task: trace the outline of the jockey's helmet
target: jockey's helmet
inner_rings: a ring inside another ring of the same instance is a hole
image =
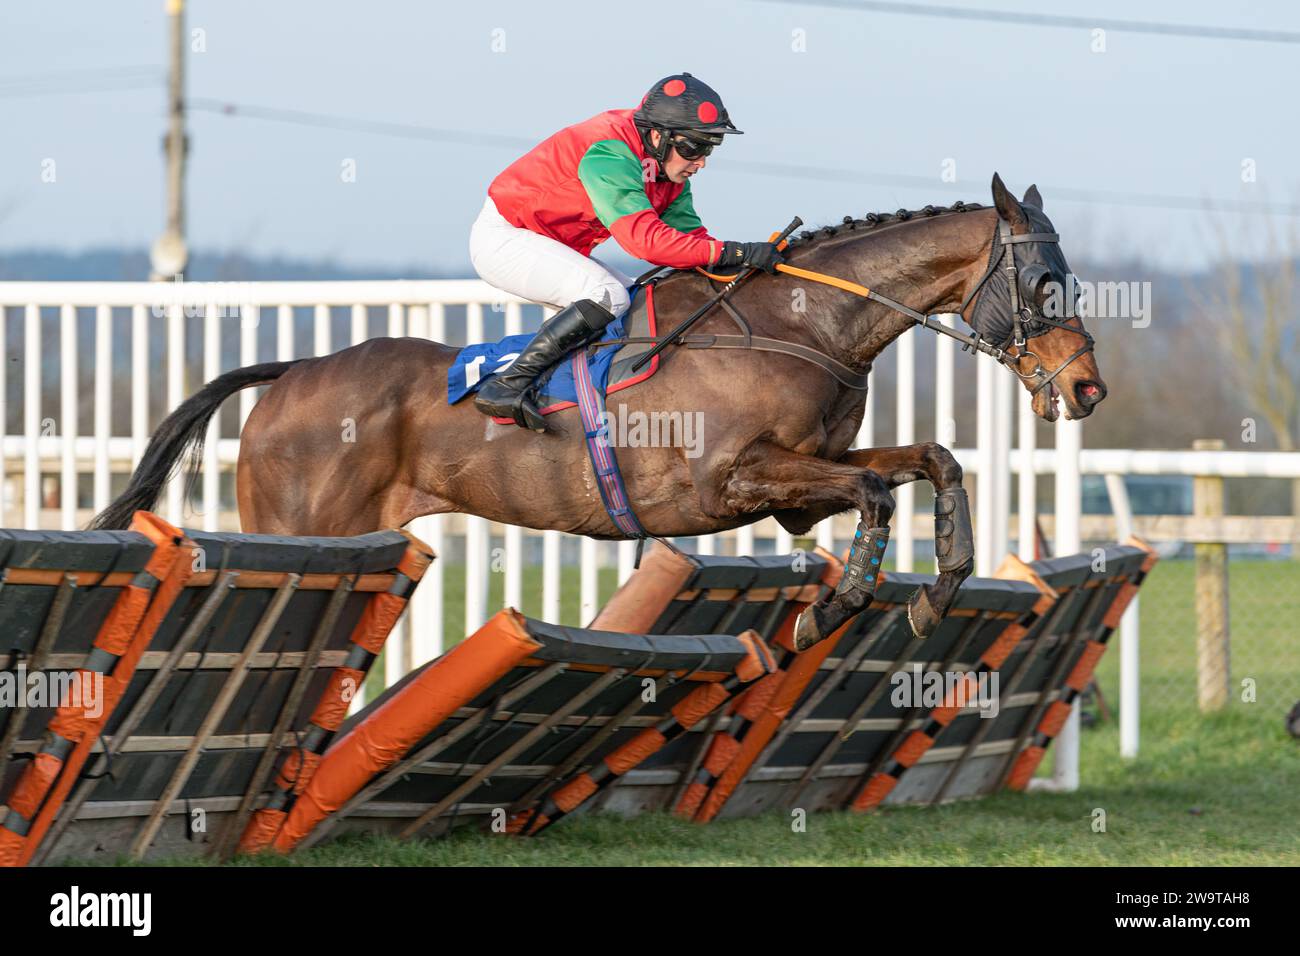
[[[696,149],[679,150],[706,156],[714,146],[721,144],[725,134],[742,134],[731,121],[719,95],[705,83],[684,72],[661,79],[647,93],[632,118],[640,131],[647,152],[663,166],[672,140],[679,135]],[[653,128],[661,131],[659,146],[654,147],[649,134]]]

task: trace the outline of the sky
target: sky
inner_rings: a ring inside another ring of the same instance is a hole
[[[1225,235],[1254,237],[1300,224],[1300,134],[1293,99],[1300,74],[1300,44],[1106,32],[1102,51],[1093,30],[978,22],[852,10],[851,1],[705,0],[689,5],[593,2],[341,2],[337,0],[189,0],[188,96],[204,108],[189,117],[188,239],[193,249],[333,260],[352,266],[470,274],[466,239],[491,179],[533,143],[605,109],[633,107],[657,78],[687,70],[717,89],[744,136],[730,137],[693,181],[696,208],[714,236],[740,240],[763,238],[797,214],[813,225],[871,211],[990,199],[989,180],[995,169],[1018,195],[1035,182],[1070,254],[1093,259],[1140,257],[1164,270],[1200,269]],[[34,4],[9,1],[0,10],[0,251],[150,245],[163,228],[164,75],[167,29],[163,0],[87,0]],[[1300,32],[1300,4],[1179,2],[947,0],[951,6]],[[409,135],[264,120],[238,113],[252,107],[399,129]],[[1292,215],[1204,208],[1206,202],[1270,204]],[[431,138],[416,127],[452,132],[452,138]],[[235,116],[211,110],[235,103]]]

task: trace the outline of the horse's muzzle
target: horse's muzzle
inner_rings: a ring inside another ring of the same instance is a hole
[[[1082,380],[1075,383],[1073,388],[1075,399],[1078,405],[1089,410],[1107,397],[1107,390],[1104,384],[1098,381]]]

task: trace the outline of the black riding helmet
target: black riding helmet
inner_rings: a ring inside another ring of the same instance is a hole
[[[719,96],[711,87],[686,72],[661,79],[648,92],[633,115],[648,154],[663,166],[673,137],[680,135],[700,147],[711,148],[722,143],[724,135],[743,133],[732,124]],[[652,144],[650,134],[651,129],[661,130],[660,144],[657,148]]]

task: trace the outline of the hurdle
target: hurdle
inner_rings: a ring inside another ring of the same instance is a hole
[[[1021,747],[1014,761],[1009,762],[999,781],[1014,791],[1027,788],[1050,743],[1060,731],[1080,694],[1086,689],[1113,633],[1128,606],[1159,558],[1155,550],[1140,538],[1131,535],[1122,547],[1105,549],[1099,560],[1094,556],[1091,564],[1092,578],[1080,586],[1095,591],[1088,603],[1088,612],[1080,616],[1073,634],[1071,653],[1062,655],[1051,676],[1055,691],[1050,701],[1045,696],[1034,709],[1032,717],[1021,729],[1018,740]],[[1047,579],[1071,574],[1071,558],[1038,562],[1042,573]]]
[[[1064,701],[1063,676],[1079,668],[1098,613],[1106,614],[1122,591],[1130,600],[1155,555],[1144,544],[1131,542],[1092,553],[1026,563],[1013,555],[1006,557],[997,575],[1029,583],[1043,591],[1044,599],[1030,617],[1016,626],[1020,634],[997,668],[1005,701],[996,720],[983,720],[974,709],[947,698],[852,799],[851,808],[860,812],[877,808],[898,784],[893,802],[944,802],[962,797],[988,795],[1008,785],[1015,767],[1031,775],[1047,746],[1043,741],[1035,755],[1030,753],[1029,729],[1041,725],[1044,711],[1057,714]],[[958,755],[945,769],[919,760],[932,748]],[[1086,654],[1094,666],[1098,655]]]
[[[658,548],[610,599],[591,624],[597,630],[634,622],[650,633],[678,633],[682,628],[734,633],[738,627],[753,627],[770,646],[777,661],[776,671],[742,692],[696,733],[623,769],[626,776],[599,797],[593,808],[626,815],[671,807],[680,815],[689,816],[713,792],[733,761],[746,759],[755,741],[754,725],[786,683],[792,668],[797,675],[824,647],[825,643],[801,655],[794,651],[793,632],[798,616],[805,608],[833,592],[842,575],[843,563],[824,548],[798,555],[775,555],[762,558],[690,555]]]
[[[934,706],[925,706],[926,696],[916,697],[917,689],[931,677],[955,679],[959,688],[972,689],[980,676],[996,671],[1040,614],[1049,609],[1055,597],[1044,588],[1019,580],[970,578],[958,589],[953,606],[934,633],[924,640],[913,635],[907,616],[907,602],[920,585],[934,582],[934,576],[885,571],[872,602],[838,637],[822,643],[833,645],[804,676],[803,684],[786,689],[795,702],[784,722],[766,724],[773,731],[750,767],[736,767],[737,785],[727,801],[715,801],[700,818],[744,816],[775,809],[815,811],[842,809],[865,787],[886,789],[881,772],[888,769],[891,755],[902,755],[914,728]],[[893,802],[929,803],[929,794],[920,790],[897,793]],[[946,765],[961,755],[950,750],[927,753],[926,763]],[[887,789],[892,789],[902,771],[895,770]],[[989,747],[996,751],[1010,745],[998,742]]]
[[[28,712],[15,736],[14,752],[40,749],[13,784],[0,833],[12,833],[5,862],[15,864],[122,855],[138,860],[165,855],[231,855],[243,829],[285,811],[305,785],[402,609],[433,557],[425,545],[396,530],[346,539],[184,532],[140,511],[130,532],[13,532],[12,537],[33,542],[8,557],[0,599],[0,627],[16,630],[35,651],[52,634],[55,653],[41,657],[41,669],[103,670],[106,632],[127,648],[110,674],[103,712],[92,722],[67,700],[54,712]],[[150,577],[158,577],[146,610],[130,623],[120,610]],[[37,578],[21,563],[30,550],[44,563]],[[57,767],[44,755],[70,754]],[[85,597],[66,583],[74,578]],[[47,604],[43,619],[32,612]],[[88,649],[87,635],[100,634]]]
[[[802,556],[736,557],[692,556],[657,546],[596,616],[589,630],[616,634],[630,633],[657,646],[665,639],[696,635],[754,636],[769,647],[774,660],[773,672],[741,688],[741,699],[766,693],[793,655],[791,639],[797,614],[837,584],[841,565],[831,554],[820,551]],[[617,791],[613,812],[631,814],[683,798],[695,777],[709,772],[701,765],[713,736],[699,714],[675,711],[652,722],[636,699],[608,715],[589,715],[601,728],[546,770],[529,790],[508,803],[508,829],[533,835],[568,813],[597,806]],[[369,781],[306,835],[301,846],[315,845],[334,829],[392,828],[398,824],[379,822],[382,815],[438,815],[448,808],[436,806],[444,796],[437,783],[419,783],[421,772],[445,772],[447,768],[429,763],[440,745],[437,735],[382,774]],[[631,791],[618,787],[622,775],[649,760],[673,775],[669,786]],[[708,713],[715,716],[731,697],[716,695],[725,682],[713,682]],[[486,810],[463,800],[457,807],[461,816]],[[536,774],[536,768],[522,769],[510,765],[497,773]],[[382,697],[367,712],[384,706]]]
[[[30,655],[31,670],[74,669],[81,683],[64,695],[56,708],[13,707],[0,740],[0,784],[7,793],[5,813],[0,821],[0,867],[29,864],[122,694],[128,689],[145,649],[191,574],[182,533],[155,516],[141,512],[134,515],[129,532],[96,532],[92,537],[25,531],[6,531],[0,613],[7,639],[14,642],[5,668],[12,668],[23,655]],[[6,780],[15,751],[35,753],[13,784]],[[24,743],[20,738],[36,726],[44,728],[43,739]],[[103,688],[92,705],[85,684]],[[91,636],[89,648],[78,636]]]
[[[338,829],[382,829],[404,837],[445,835],[458,822],[488,816],[499,831],[537,830],[565,814],[615,775],[590,774],[572,791],[556,785],[581,761],[598,766],[603,755],[622,754],[628,760],[684,733],[730,697],[735,687],[770,674],[776,664],[757,632],[748,630],[738,635],[643,635],[548,625],[505,608],[444,656],[417,669],[351,719],[296,803],[271,848],[283,852],[312,846]]]
[[[1059,593],[1015,556],[1009,556],[994,574],[998,580],[1023,583],[1038,592],[1028,607],[1020,605],[1018,614],[983,650],[962,656],[963,680],[932,709],[914,708],[904,715],[902,723],[860,775],[846,805],[859,813],[874,809],[890,798],[891,803],[929,804],[970,795],[996,774],[1002,752],[1015,746],[1004,729],[1016,714],[1039,699],[1031,694],[1017,694],[1003,683],[1008,672],[1018,671],[1021,662],[1029,658],[1063,610]],[[998,680],[999,704],[997,716],[990,718],[970,703],[976,680],[995,676]],[[934,748],[938,739],[948,728],[944,748]],[[954,661],[945,661],[941,668],[953,667]]]

